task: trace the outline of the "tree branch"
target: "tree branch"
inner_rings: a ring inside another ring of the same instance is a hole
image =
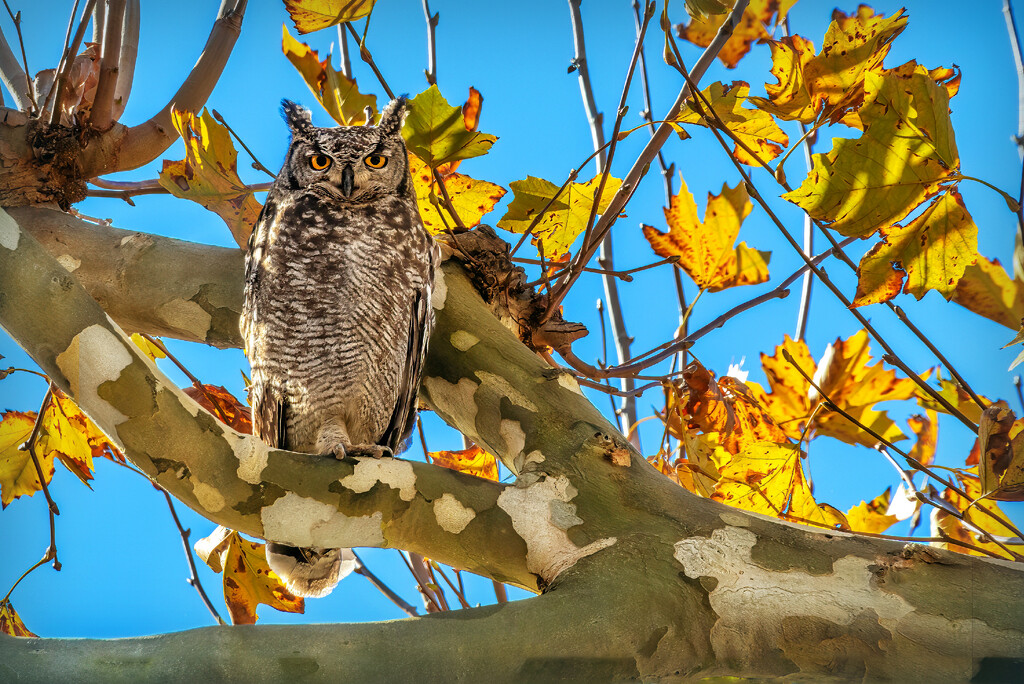
[[[26,71],[22,68],[2,32],[0,30],[0,78],[12,96],[16,108],[22,111],[28,111],[32,99],[29,89],[29,82],[26,75]]]
[[[109,12],[105,12],[101,49],[101,64],[92,108],[89,117],[90,124],[99,131],[109,130],[114,121],[114,106],[121,54],[121,44],[124,26],[123,25],[126,8],[126,0],[109,0]]]

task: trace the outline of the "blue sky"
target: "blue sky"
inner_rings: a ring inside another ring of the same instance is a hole
[[[91,492],[59,466],[50,490],[63,511],[56,524],[62,572],[41,567],[11,597],[30,629],[44,636],[124,636],[210,625],[209,615],[186,580],[187,570],[179,539],[162,496],[138,474],[101,462]],[[488,155],[462,163],[461,172],[505,186],[530,174],[558,183],[593,151],[576,76],[565,73],[573,53],[567,2],[462,3],[433,0],[430,8],[441,13],[437,34],[438,82],[449,102],[460,104],[472,85],[484,94],[481,130],[500,137]],[[1014,193],[1020,181],[1020,160],[1012,139],[1017,127],[1016,78],[1000,2],[989,0],[966,12],[950,1],[875,2],[874,7],[887,15],[906,5],[911,20],[885,62],[890,67],[914,59],[929,67],[957,65],[964,71],[960,92],[951,104],[963,171]],[[265,165],[276,170],[284,157],[288,132],[277,110],[283,96],[311,106],[317,125],[332,125],[280,50],[281,26],[288,18],[281,2],[251,1],[239,41],[209,105],[219,111]],[[122,121],[130,125],[146,119],[171,97],[203,48],[215,11],[215,2],[143,3],[141,44],[133,92]],[[920,302],[905,297],[899,302],[980,393],[1017,404],[1007,367],[1017,351],[998,349],[1014,336],[1010,331],[929,294]],[[380,0],[370,27],[367,44],[394,91],[413,95],[425,89],[426,37],[421,4],[412,0]],[[757,359],[793,332],[799,296],[795,293],[748,312],[700,341],[694,351],[704,364],[719,373],[744,359],[752,381],[765,382]],[[634,42],[633,14],[628,0],[588,0],[583,6],[590,70],[598,103],[609,131]],[[84,214],[112,219],[115,226],[219,245],[233,245],[222,220],[198,205],[164,196],[146,196],[133,208],[118,200],[90,198],[76,207]],[[822,439],[812,443],[810,460],[817,499],[844,510],[898,482],[895,472],[875,452]],[[665,268],[641,272],[622,291],[635,353],[657,346],[676,332],[677,314],[672,274]],[[356,621],[401,617],[401,613],[361,577],[351,576],[327,599],[308,601],[306,616],[286,615],[261,606],[261,623]],[[1,592],[47,548],[48,524],[43,498],[19,499],[0,514],[0,530],[6,551],[0,565]],[[669,140],[664,153],[680,169],[703,214],[707,193],[738,182],[738,175],[710,133],[696,131],[690,141]],[[632,268],[657,260],[638,228],[642,222],[664,229],[662,182],[654,167],[614,228],[617,268]],[[979,229],[980,253],[1010,263],[1016,222],[997,193],[966,181],[959,187]],[[52,67],[60,51],[70,3],[47,2],[21,6],[31,70]],[[242,352],[169,341],[170,349],[200,378],[244,396],[240,371],[247,368]],[[855,319],[820,286],[815,292],[807,342],[817,358],[829,341],[858,332]],[[585,322],[592,334],[574,346],[581,359],[594,360],[602,351],[595,302],[603,294],[597,276],[585,276],[565,301],[565,318]],[[801,265],[762,211],[755,209],[739,234],[752,247],[772,251],[772,277],[784,277]],[[862,310],[918,372],[936,363],[883,306]],[[666,111],[683,83],[662,61],[656,18],[647,45],[655,116]],[[771,65],[768,47],[757,45],[733,73],[716,64],[702,82],[745,80],[761,95]],[[410,576],[393,551],[361,551],[367,564],[410,602],[421,606]],[[17,373],[0,383],[0,409],[36,408],[46,389],[40,379]],[[820,45],[833,4],[801,0],[790,13],[793,30]],[[767,284],[705,295],[694,311],[693,328],[773,286]],[[939,462],[960,466],[974,439],[953,420],[941,417]],[[752,177],[792,232],[802,232],[802,212],[777,197],[775,182],[762,171]],[[648,139],[642,130],[620,143],[613,172],[621,178]],[[432,450],[460,448],[460,437],[428,414],[428,444]],[[0,333],[1,363],[32,367],[24,352]],[[384,99],[380,86],[352,50],[359,89]],[[215,527],[180,504],[176,507],[197,540]],[[637,79],[631,92],[625,126],[637,126],[643,106]],[[856,284],[846,268],[829,262],[828,272],[850,296]],[[325,55],[338,35],[331,29],[303,38]],[[489,580],[470,583],[470,603],[493,601]],[[651,420],[642,429],[645,456],[655,450],[661,427]],[[267,180],[240,153],[240,173],[249,183]],[[201,580],[220,605],[219,577],[201,567]],[[796,153],[786,167],[794,186],[802,177],[802,155]],[[148,179],[157,175],[160,161],[119,178]],[[823,135],[815,150],[828,152],[831,137],[852,133],[838,126]],[[655,390],[638,400],[642,416],[662,400]],[[692,66],[701,50],[680,43],[684,58]],[[890,407],[900,421],[917,409],[906,405]],[[162,155],[169,160],[184,156],[180,141]],[[484,222],[497,223],[512,193]],[[684,20],[682,1],[671,6],[673,22]],[[179,384],[187,382],[170,364],[160,364]],[[17,39],[9,21],[0,21],[8,41]],[[595,405],[607,412],[607,396],[594,394]],[[868,248],[866,241],[849,248],[855,258]],[[784,125],[793,141],[800,135],[794,125]],[[697,290],[687,281],[688,299]]]

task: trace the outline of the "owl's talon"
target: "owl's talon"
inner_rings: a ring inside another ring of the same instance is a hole
[[[373,444],[367,444],[363,445],[350,445],[347,449],[348,456],[356,456],[371,457],[379,459],[386,456],[391,458],[394,455],[391,449],[385,446]]]

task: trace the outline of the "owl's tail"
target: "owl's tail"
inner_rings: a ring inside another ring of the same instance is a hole
[[[300,548],[272,542],[266,544],[266,556],[270,567],[282,580],[290,592],[299,596],[318,598],[329,594],[344,576],[353,571],[356,566],[356,559],[351,549]]]

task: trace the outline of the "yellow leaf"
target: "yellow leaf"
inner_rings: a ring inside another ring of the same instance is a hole
[[[498,137],[467,129],[467,121],[461,108],[451,106],[441,94],[435,84],[408,102],[409,113],[402,131],[409,149],[433,169],[444,163],[479,156],[487,153]]]
[[[103,436],[73,402],[61,391],[55,389],[40,424],[40,429],[35,443],[36,453],[51,459],[56,457],[87,486],[89,480],[93,479],[93,451],[89,442],[90,436],[105,441]]]
[[[141,349],[144,354],[154,361],[158,358],[167,358],[163,350],[138,333],[132,333],[130,337],[133,342]]]
[[[889,69],[883,69],[880,73],[907,81],[914,80],[915,74],[927,72],[928,76],[937,84],[945,88],[950,99],[956,95],[959,89],[961,74],[959,68],[955,66],[951,68],[940,67],[928,70],[912,60],[902,65]],[[855,109],[849,109],[844,112],[841,121],[845,125],[862,130],[866,127],[859,110]],[[863,98],[867,101],[873,100],[878,93],[865,89]],[[877,79],[874,83],[878,83]]]
[[[887,515],[891,499],[891,488],[887,488],[883,493],[869,502],[863,501],[858,505],[850,509],[845,515],[853,532],[864,532],[878,534],[882,533],[898,521],[897,516]]]
[[[771,73],[778,79],[778,83],[764,85],[769,98],[750,98],[762,109],[783,119],[813,123],[823,112],[825,119],[835,123],[849,110],[858,107],[864,99],[865,79],[869,73],[879,71],[893,41],[906,27],[907,19],[903,10],[889,18],[875,14],[871,8],[861,5],[856,15],[848,16],[837,10],[823,40],[822,51],[815,56],[813,42],[796,35],[770,41],[773,63]]]
[[[14,637],[35,637],[39,636],[29,630],[25,625],[9,600],[0,601],[0,632]]]
[[[477,180],[462,174],[452,172],[441,174],[449,197],[459,216],[468,229],[479,224],[482,217],[493,209],[494,205],[505,195],[506,189],[487,181]],[[453,228],[456,224],[452,217],[439,201],[435,204],[431,199],[432,194],[437,201],[442,195],[429,168],[415,155],[409,154],[410,172],[412,176],[421,218],[425,227],[433,234],[445,233],[445,227]]]
[[[715,432],[700,434],[695,430],[684,430],[682,441],[685,447],[685,458],[675,466],[679,483],[690,491],[706,498],[712,496],[716,485],[720,478],[718,464],[727,462],[731,456],[719,442],[719,434]]]
[[[956,189],[951,188],[935,200],[916,218],[906,226],[895,224],[880,230],[882,241],[875,244],[863,257],[858,268],[858,284],[853,306],[859,306],[892,300],[903,289],[904,293],[913,294],[919,301],[928,290],[935,290],[950,300],[966,268],[977,260],[977,228]]]
[[[979,437],[979,462],[978,469],[981,491],[992,499],[1004,501],[1024,501],[1024,450],[1022,446],[1024,419],[1016,420],[1014,414],[1002,401],[990,406],[982,412],[978,433]]]
[[[1024,316],[1024,290],[1021,280],[1010,277],[997,260],[990,260],[980,255],[975,264],[967,267],[953,294],[953,301],[978,314],[1014,330],[1018,329]]]
[[[1016,533],[987,514],[982,509],[994,514],[1005,520],[1010,520],[992,499],[982,499],[983,494],[976,467],[961,471],[959,470],[954,473],[959,486],[967,495],[966,499],[947,487],[941,498],[961,512],[968,524],[938,507],[933,515],[933,525],[953,539],[966,542],[1005,558],[1011,557],[996,544],[986,540],[985,536],[977,532],[979,528],[997,537],[1016,538]],[[951,550],[971,555],[985,555],[977,551],[955,544],[939,544]],[[1019,554],[1024,552],[1024,544],[1004,544]]]
[[[481,478],[497,481],[498,477],[497,461],[493,455],[474,444],[467,449],[459,451],[443,451],[429,452],[430,459],[437,465]]]
[[[778,12],[777,22],[781,22],[794,0],[751,0],[733,31],[730,37],[718,54],[719,58],[727,68],[734,68],[743,56],[749,52],[754,41],[771,38],[764,26],[771,26],[773,15]],[[698,5],[692,0],[687,0],[687,9],[694,18],[688,25],[681,24],[676,26],[678,36],[701,47],[707,47],[712,41],[725,20],[728,9],[733,3],[720,0],[701,0],[706,5]]]
[[[912,415],[907,420],[909,426],[916,436],[916,443],[908,455],[927,466],[934,462],[937,441],[938,419],[936,410],[927,410],[925,415]]]
[[[740,183],[734,188],[723,185],[722,193],[717,196],[709,195],[704,223],[699,222],[696,204],[684,181],[680,180],[680,190],[671,199],[669,208],[664,210],[669,232],[663,233],[650,226],[642,226],[643,232],[657,255],[665,257],[679,256],[678,265],[686,271],[698,287],[715,292],[737,286],[766,282],[769,277],[767,266],[771,253],[750,249],[744,243],[734,246],[742,221],[751,212],[751,204],[744,185]]]
[[[789,141],[787,136],[779,127],[771,115],[761,110],[743,108],[749,92],[749,85],[742,81],[734,81],[729,87],[717,81],[702,91],[703,99],[691,97],[672,126],[682,135],[683,130],[678,124],[694,124],[707,126],[707,121],[698,113],[704,109],[706,101],[731,132],[756,154],[758,159],[753,158],[738,144],[734,149],[737,160],[748,165],[760,165],[759,161],[768,162],[780,155]],[[713,118],[710,112],[705,112],[709,118]]]
[[[511,182],[510,186],[514,193],[514,198],[503,217],[498,222],[496,226],[514,233],[524,233],[542,209],[548,207],[532,232],[534,244],[542,245],[542,253],[546,259],[557,259],[567,251],[579,235],[585,230],[593,204],[594,195],[600,184],[601,176],[599,175],[585,183],[570,183],[562,193],[549,205],[549,201],[558,194],[559,187],[543,179],[529,176],[524,180]],[[621,184],[621,180],[608,176],[597,211],[599,215],[605,210]]]
[[[15,499],[23,495],[30,496],[42,488],[36,469],[28,451],[19,449],[31,436],[36,417],[35,412],[22,412],[8,411],[3,413],[0,423],[0,502],[4,508]],[[47,483],[51,480],[54,472],[53,456],[39,456],[40,467]]]
[[[335,121],[342,126],[362,125],[366,123],[365,109],[368,105],[374,118],[377,112],[375,95],[365,95],[359,92],[356,82],[333,69],[330,54],[325,60],[320,61],[317,51],[293,38],[284,25],[282,48],[286,57],[298,71],[316,98]]]
[[[285,6],[298,32],[304,34],[332,26],[339,23],[345,23],[353,21],[368,15],[372,10],[376,0],[285,0]]]
[[[942,184],[953,179],[959,161],[949,117],[947,89],[936,84],[923,69],[910,80],[868,73],[865,82],[878,95],[861,109],[861,116],[867,125],[859,140],[833,139],[833,149],[828,154],[814,154],[812,170],[800,187],[782,196],[844,235],[863,237],[902,219],[924,200],[937,192]]]
[[[936,392],[950,404],[957,409],[969,420],[977,424],[980,423],[982,410],[964,390],[951,380],[946,380],[939,377],[938,382],[939,386]],[[935,412],[950,413],[943,406],[922,389],[918,388],[914,393],[919,405],[930,411]],[[989,406],[996,402],[984,397],[980,397],[985,404]]]
[[[176,197],[192,200],[221,216],[228,226],[237,244],[244,248],[261,209],[260,203],[237,175],[237,155],[226,128],[217,123],[205,108],[199,117],[186,111],[172,111],[172,120],[186,147],[186,159],[179,161],[165,160],[159,178],[160,185]]]

